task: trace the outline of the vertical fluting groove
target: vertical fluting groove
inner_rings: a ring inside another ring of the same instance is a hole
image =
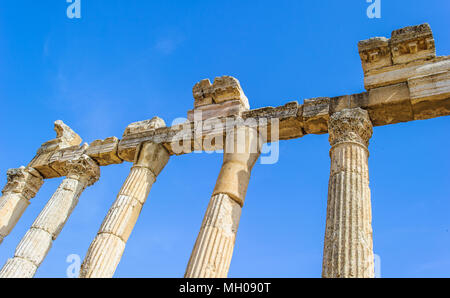
[[[231,263],[232,257],[234,250],[234,241],[232,242],[227,242],[224,249],[223,254],[224,257],[225,255],[226,261],[224,262],[222,262],[222,275],[220,276],[226,276],[228,273],[228,269]]]
[[[227,275],[232,256],[232,249],[230,250],[234,246],[238,223],[240,218],[241,206],[235,201],[225,194],[217,194],[212,197],[209,204],[196,242],[187,269],[185,277],[190,278],[225,278]]]
[[[224,262],[219,261],[227,257],[228,255],[224,254],[228,251],[226,251],[226,246],[231,244],[231,242],[227,242],[225,237],[221,237],[219,242],[217,243],[216,252],[213,254],[216,256],[215,258],[210,260],[211,264],[212,262],[215,269],[216,267],[219,274],[219,276],[223,276],[223,264],[225,264],[229,261],[227,260]],[[209,275],[210,278],[213,277],[210,273]]]
[[[355,200],[356,205],[355,210],[356,215],[354,225],[353,227],[354,231],[354,237],[353,241],[357,242],[359,238],[359,228],[361,224],[359,219],[363,219],[362,208],[361,210],[360,204],[363,200]],[[361,184],[362,179],[362,175],[357,175],[355,185],[355,193],[362,193],[362,197],[366,196],[365,195],[364,190]],[[361,259],[360,254],[364,252],[359,250],[355,250],[355,254],[354,259],[356,268],[360,268],[362,264],[361,263]],[[355,163],[355,167],[361,167],[358,171],[362,173],[362,167],[363,161],[362,157],[361,150],[357,151],[357,162]]]
[[[113,277],[125,249],[126,243],[135,225],[152,186],[156,179],[155,175],[149,168],[138,166],[133,166],[115,201],[109,210],[95,238],[91,244],[82,265],[80,273],[80,277],[85,278],[108,278]]]
[[[89,277],[92,278],[102,278],[107,276],[111,276],[114,274],[115,270],[119,263],[125,248],[125,242],[120,238],[115,235],[106,233],[102,233],[97,235],[90,248],[89,247],[88,256],[84,261],[85,264],[97,269],[97,270],[91,272],[87,272],[84,274],[90,274]]]
[[[343,256],[344,260],[350,260],[348,252],[351,248],[349,247],[349,243],[348,239],[350,226],[349,221],[349,206],[350,200],[345,199],[351,194],[349,189],[351,185],[350,178],[351,178],[349,174],[345,169],[349,169],[349,164],[351,160],[351,149],[344,145],[344,157],[350,157],[346,158],[342,161],[344,165],[344,173],[345,180],[344,184],[345,192],[343,199],[342,197],[343,207],[343,214],[344,214],[342,226],[344,227],[342,231],[344,235],[343,239],[345,240],[341,243],[342,249],[344,252]],[[345,261],[340,263],[342,267],[341,272],[346,275],[349,275],[349,272],[345,272],[351,268],[351,263],[348,267]]]
[[[210,243],[206,240],[210,235],[211,230],[215,233],[214,227],[216,223],[217,213],[219,209],[220,203],[215,202],[217,203],[213,204],[208,205],[206,214],[202,224],[200,241],[198,243],[198,251],[203,252],[195,259],[194,257],[194,271],[195,269],[194,275],[199,275],[201,268],[203,268],[205,263],[204,261],[206,256],[205,255],[208,249]],[[214,196],[212,200],[215,200],[216,196]]]
[[[211,236],[212,242],[208,244],[206,252],[205,257],[203,261],[202,267],[205,266],[209,268],[208,272],[206,274],[207,277],[213,270],[214,266],[214,260],[212,259],[216,256],[213,253],[216,244],[218,240],[221,241],[223,237],[219,230],[218,226],[219,214],[222,208],[224,208],[224,199],[219,199],[213,210],[212,214],[210,216],[211,220],[210,227],[206,228],[212,230],[212,234]]]
[[[341,252],[340,253],[341,246],[341,242],[344,234],[339,232],[341,228],[341,222],[338,220],[343,218],[343,201],[341,200],[337,200],[338,205],[339,207],[338,212],[339,210],[337,217],[333,220],[337,223],[336,224],[334,232],[338,237],[338,239],[334,245],[335,245],[335,259],[337,263],[335,267],[334,266],[333,274],[335,274],[340,271],[341,265],[341,261],[342,259],[340,258]],[[343,197],[345,193],[344,186],[344,182],[343,184],[341,180],[346,177],[344,177],[343,178],[341,174],[338,174],[337,179],[339,180],[338,182],[339,190],[338,197]]]
[[[351,220],[352,222],[351,212],[352,204],[353,200],[346,200],[345,209],[346,211],[345,226],[348,227],[345,231],[346,233],[346,240],[343,245],[346,253],[344,257],[350,261],[350,266],[343,267],[343,271],[345,275],[350,276],[354,276],[352,271],[353,267],[353,261],[354,261],[351,257],[353,250],[351,246],[351,231],[352,227]],[[352,192],[353,181],[353,177],[352,173],[346,172],[346,186],[347,192],[346,197],[351,196]],[[352,147],[347,147],[346,149],[348,158],[345,162],[348,169],[352,169],[353,158],[354,159]]]
[[[370,230],[371,218],[367,215],[370,210],[370,192],[368,188],[367,161],[367,152],[361,146],[353,144],[340,144],[332,149],[331,159],[333,160],[330,181],[327,214],[327,221],[323,269],[323,277],[372,277],[370,265],[372,256],[370,252],[371,248]]]
[[[18,277],[29,278],[33,277],[50,250],[53,242],[57,237],[70,216],[75,207],[82,192],[85,188],[87,184],[87,180],[83,178],[79,180],[71,178],[65,178],[38,216],[17,247],[13,258],[7,262],[0,273],[0,277]],[[33,266],[25,264],[25,262],[33,263]]]
[[[371,218],[371,202],[369,184],[368,161],[369,154],[368,149],[369,140],[373,131],[368,112],[359,108],[354,109],[345,109],[331,115],[329,122],[329,138],[331,146],[330,155],[331,160],[330,177],[328,189],[326,227],[323,260],[323,277],[341,278],[352,277],[373,277],[373,252]]]
[[[206,266],[212,267],[206,275],[207,278],[211,273],[213,271],[212,268],[215,268],[215,261],[214,257],[217,256],[214,254],[216,247],[217,243],[222,241],[222,238],[217,228],[213,228],[212,242],[210,246],[208,246],[208,250],[206,256],[204,260],[204,264],[206,264]]]
[[[14,258],[8,259],[6,263],[0,272],[0,278],[29,278],[29,276],[33,276],[37,270],[37,266],[32,262],[28,260],[16,257]]]
[[[86,186],[85,181],[81,182],[75,179],[70,178],[66,178],[57,190],[44,208],[38,216],[32,225],[32,228],[41,229],[49,232],[52,236],[53,240],[55,240],[70,216],[77,204],[80,196]]]

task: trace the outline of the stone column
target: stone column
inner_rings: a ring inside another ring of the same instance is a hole
[[[256,130],[248,128],[239,128],[236,132],[227,134],[223,164],[214,190],[204,218],[201,227],[199,234],[189,261],[185,275],[186,278],[226,278],[228,274],[234,247],[236,235],[252,169],[260,154],[260,144]]]
[[[149,142],[141,145],[136,151],[137,152],[134,164],[127,179],[120,190],[116,200],[108,212],[100,228],[96,237],[91,244],[82,265],[80,273],[80,278],[112,278],[123,254],[126,243],[136,223],[143,206],[146,201],[151,188],[157,177],[168,162],[170,155],[162,145]]]
[[[7,183],[2,192],[4,194],[0,198],[0,244],[3,240],[10,233],[17,223],[30,203],[30,199],[34,198],[43,184],[43,178],[35,169],[22,167],[21,168],[8,170],[7,175]]]
[[[374,277],[374,264],[372,230],[371,202],[369,184],[368,158],[369,154],[368,147],[372,132],[372,124],[367,111],[358,108],[343,110],[332,115],[329,121],[329,140],[332,147],[330,152],[331,162],[331,168],[328,195],[327,216],[324,246],[323,267],[322,276],[326,278],[367,278]]]
[[[78,202],[79,197],[86,187],[95,183],[99,178],[100,174],[100,170],[96,162],[86,155],[82,155],[80,158],[67,162],[66,166],[68,174],[36,219],[17,247],[13,258],[8,260],[0,272],[0,278],[30,278],[34,276],[36,271],[43,261],[51,248],[53,242],[58,236]]]

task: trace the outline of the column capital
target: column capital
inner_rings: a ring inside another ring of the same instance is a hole
[[[345,109],[335,113],[330,117],[329,124],[329,142],[333,147],[341,143],[358,143],[368,148],[370,138],[371,138],[373,131],[373,127],[367,111],[360,108],[355,108],[353,109]]]
[[[240,205],[243,207],[252,169],[260,155],[262,144],[261,140],[259,137],[257,129],[244,126],[243,127],[239,127],[227,132],[224,150],[223,164],[212,195],[227,194]]]
[[[79,157],[75,159],[68,161],[65,166],[67,173],[67,177],[78,180],[87,180],[87,187],[97,182],[100,177],[100,168],[96,162],[87,155],[84,154]]]
[[[7,172],[7,183],[2,191],[3,195],[10,193],[20,193],[28,200],[36,196],[37,192],[43,184],[43,179],[39,172],[34,169],[30,167],[26,168],[22,166],[22,167],[15,169],[9,169]]]
[[[259,136],[257,129],[252,127],[243,126],[234,128],[226,133],[225,143],[224,150],[224,163],[231,161],[241,162],[247,165],[249,171],[251,170],[258,159],[260,155],[262,146],[262,140]]]
[[[170,158],[169,152],[165,149],[163,145],[152,142],[145,142],[140,144],[136,150],[136,153],[134,165],[136,167],[141,167],[148,168],[153,174],[156,178],[167,164]]]

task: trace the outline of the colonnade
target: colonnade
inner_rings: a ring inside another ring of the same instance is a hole
[[[331,115],[328,124],[331,164],[323,259],[323,277],[374,277],[374,271],[368,162],[369,153],[368,148],[369,140],[372,135],[372,125],[367,111],[359,108],[341,110]],[[260,155],[262,142],[257,129],[243,126],[227,133],[224,146],[223,163],[185,273],[185,278],[227,278],[231,262],[238,228],[252,169]],[[120,261],[126,245],[153,184],[170,159],[170,154],[163,145],[145,141],[137,147],[135,161],[115,201],[109,210],[83,261],[80,272],[81,278],[108,278],[113,276]],[[74,209],[84,189],[97,181],[100,176],[100,166],[86,154],[65,164],[67,175],[17,247],[13,258],[9,259],[0,271],[0,277],[33,277]],[[35,169],[23,168],[8,171],[8,182],[0,199],[0,241],[9,234],[43,183],[43,179]]]

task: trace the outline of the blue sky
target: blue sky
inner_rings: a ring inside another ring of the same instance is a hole
[[[53,122],[60,119],[69,125],[87,142],[112,136],[121,137],[128,124],[158,116],[170,124],[175,118],[182,117],[193,107],[192,86],[201,79],[229,75],[238,78],[253,108],[282,105],[290,101],[322,96],[334,96],[363,92],[363,75],[356,42],[375,36],[389,36],[393,29],[429,22],[434,33],[437,55],[449,55],[449,1],[382,0],[382,19],[366,18],[366,0],[338,1],[145,1],[82,0],[82,18],[70,20],[66,15],[67,1],[12,1],[0,0],[0,123],[1,128],[0,185],[6,184],[6,169],[28,164],[42,143],[54,137]],[[370,147],[370,171],[373,211],[374,251],[381,256],[382,277],[450,277],[450,196],[449,117],[375,128]],[[328,135],[312,135],[280,143],[280,160],[274,165],[256,165],[253,171],[241,220],[229,277],[320,277],[321,273],[329,167]],[[196,238],[223,159],[220,154],[191,154],[172,158],[151,191],[116,273],[116,277],[182,277]],[[131,165],[125,164],[102,168],[102,179],[84,192],[77,207],[37,273],[36,277],[66,277],[67,255],[78,254],[83,258],[101,223],[127,175]],[[54,179],[46,182],[12,233],[0,246],[0,266],[13,255],[14,249],[62,180]]]

